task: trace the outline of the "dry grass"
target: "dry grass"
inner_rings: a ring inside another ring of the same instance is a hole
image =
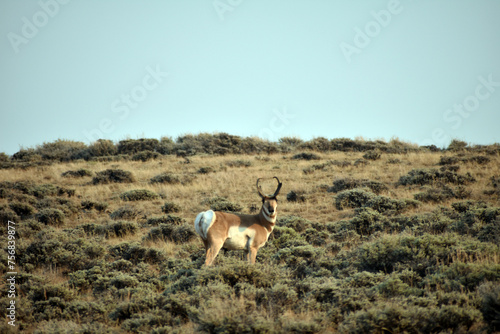
[[[438,163],[442,155],[452,157],[453,153],[434,153],[382,154],[380,159],[356,166],[354,162],[362,158],[364,152],[331,152],[318,154],[320,159],[311,161],[291,159],[294,154],[275,154],[267,156],[227,155],[223,156],[194,156],[189,158],[190,164],[183,158],[168,156],[145,162],[134,161],[100,162],[77,161],[27,169],[0,170],[0,180],[9,182],[30,181],[36,184],[50,184],[75,190],[75,195],[67,198],[79,210],[66,214],[65,226],[54,228],[59,231],[89,223],[104,224],[111,221],[110,214],[122,207],[129,206],[139,211],[139,215],[133,220],[139,224],[139,230],[136,234],[99,240],[107,249],[124,243],[137,243],[149,249],[157,250],[169,259],[186,259],[194,253],[202,253],[202,242],[197,239],[181,245],[168,241],[157,241],[143,240],[152,227],[143,225],[149,218],[165,215],[160,209],[165,202],[173,202],[181,208],[175,214],[191,225],[198,212],[208,209],[202,201],[215,196],[221,196],[241,205],[243,213],[250,213],[252,207],[260,207],[260,199],[256,191],[255,183],[257,178],[268,178],[263,184],[264,192],[273,193],[275,184],[271,177],[277,176],[283,184],[279,198],[278,217],[297,216],[319,224],[334,224],[341,220],[352,218],[355,214],[354,209],[336,210],[335,205],[335,194],[325,191],[337,179],[350,178],[377,181],[388,186],[388,190],[380,194],[395,199],[413,199],[415,195],[423,190],[420,186],[398,186],[399,178],[418,168],[439,168]],[[460,163],[459,175],[469,173],[478,181],[465,185],[472,200],[485,202],[492,206],[499,206],[499,198],[485,194],[485,190],[491,188],[490,178],[500,176],[500,156],[489,156],[490,162],[481,166],[472,162]],[[241,298],[224,298],[215,296],[210,301],[202,304],[200,310],[201,314],[198,325],[191,322],[180,324],[177,329],[187,333],[196,332],[203,323],[213,323],[222,312],[236,322],[241,313],[253,306]],[[136,182],[92,185],[92,177],[73,178],[60,176],[66,171],[84,169],[95,173],[112,168],[132,172]],[[282,325],[292,328],[299,322],[303,327],[315,323],[316,312],[300,310],[296,313],[290,309],[282,317]],[[52,284],[65,284],[69,279],[63,268],[39,267],[32,273],[43,277]],[[161,195],[160,199],[145,201],[124,201],[119,198],[120,193],[135,189],[146,189]],[[464,262],[475,262],[499,265],[499,257],[473,258],[464,253],[457,252],[454,260]],[[436,209],[437,203],[422,203],[417,207],[411,208],[402,214],[409,216],[432,212]],[[173,184],[163,183],[151,183],[149,179],[165,172],[177,176],[182,182]],[[108,203],[108,208],[103,212],[80,209],[82,200]],[[291,190],[304,192],[305,202],[288,202],[285,197]],[[330,164],[306,174],[304,170],[329,161],[348,161],[351,165],[341,166]],[[252,309],[261,322],[269,322],[273,320],[262,308]],[[237,160],[250,161],[250,166],[232,167],[230,163]],[[458,199],[448,199],[437,205],[448,207]],[[160,273],[160,264],[150,264],[152,273]],[[199,173],[201,167],[210,167],[213,172],[205,174]],[[10,200],[6,198],[0,198],[0,205],[8,206]],[[355,243],[343,246],[343,252],[355,248]],[[31,236],[22,241],[28,244],[33,240]]]
[[[323,222],[335,221],[337,214],[332,204],[332,195],[323,191],[321,187],[330,186],[334,179],[345,178],[367,179],[381,182],[390,185],[395,185],[401,176],[416,168],[436,168],[442,153],[410,153],[403,156],[388,154],[375,161],[370,161],[368,165],[342,167],[333,165],[306,175],[302,170],[319,162],[290,159],[291,155],[271,155],[268,160],[243,156],[253,164],[248,167],[227,167],[226,162],[242,159],[240,155],[216,156],[197,156],[190,158],[191,163],[186,164],[184,159],[171,156],[148,162],[124,161],[108,163],[84,162],[64,163],[24,170],[0,170],[0,179],[13,182],[23,180],[38,183],[50,183],[76,190],[78,198],[95,201],[104,201],[110,204],[108,211],[113,211],[126,203],[116,198],[123,192],[135,189],[147,189],[162,195],[166,201],[173,201],[181,207],[179,215],[189,220],[193,219],[200,210],[205,209],[200,203],[205,197],[222,196],[243,206],[247,213],[250,206],[260,204],[255,189],[255,180],[260,177],[269,178],[277,175],[283,183],[280,199],[279,210],[281,215],[299,215],[307,219]],[[65,178],[60,175],[67,170],[76,170],[83,168],[95,173],[110,168],[122,169],[132,172],[137,181],[133,183],[121,184],[91,185],[89,177],[79,178]],[[499,157],[494,157],[489,164],[479,166],[473,163],[461,164],[460,173],[470,172],[478,181],[468,186],[473,198],[487,201],[492,200],[482,191],[487,188],[490,177],[500,174]],[[153,177],[165,172],[180,176],[194,176],[194,180],[187,184],[152,184],[149,180]],[[334,160],[354,162],[362,157],[363,153],[322,153],[320,162]],[[391,187],[390,196],[397,198],[411,198],[418,191],[417,187],[401,187]],[[156,200],[150,203],[132,203],[149,215],[161,214],[160,207],[164,200]],[[285,199],[286,193],[298,189],[305,191],[308,199],[305,203],[288,203]],[[207,174],[197,174],[199,168],[211,166],[216,172]],[[401,159],[401,163],[395,164],[386,163],[391,158]]]

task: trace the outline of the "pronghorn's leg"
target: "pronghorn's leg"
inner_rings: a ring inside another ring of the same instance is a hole
[[[245,249],[245,254],[246,258],[249,263],[251,262],[250,253],[249,249]]]
[[[247,258],[248,260],[251,264],[255,264],[256,260],[256,256],[257,254],[258,248],[250,246],[249,251],[247,254]]]
[[[225,242],[219,242],[211,240],[213,241],[209,243],[209,247],[206,248],[206,259],[205,264],[206,266],[210,266],[212,265],[215,258],[218,254],[224,243]]]

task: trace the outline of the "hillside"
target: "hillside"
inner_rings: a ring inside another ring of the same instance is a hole
[[[318,139],[306,142],[291,137],[276,143],[221,134],[192,136],[176,139],[121,141],[118,145],[104,140],[89,146],[75,142],[60,141],[22,150],[12,156],[0,155],[0,216],[4,227],[2,273],[8,272],[7,221],[15,222],[15,329],[28,333],[189,333],[196,332],[219,333],[430,333],[495,332],[500,330],[500,146],[475,147],[456,141],[446,150],[398,142]],[[209,208],[253,214],[261,207],[255,184],[257,178],[278,176],[283,183],[278,205],[278,223],[266,245],[258,252],[256,265],[247,265],[242,251],[221,251],[212,268],[203,267],[205,256],[202,242],[194,231],[193,222],[198,212]],[[0,304],[5,313],[11,301],[6,273],[1,284]],[[15,332],[6,319],[0,325],[1,332]]]

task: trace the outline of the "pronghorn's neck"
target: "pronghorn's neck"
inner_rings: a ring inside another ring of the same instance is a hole
[[[260,211],[259,215],[261,218],[261,220],[263,220],[270,224],[273,227],[276,222],[277,213],[276,209],[271,215],[265,204],[263,204]]]

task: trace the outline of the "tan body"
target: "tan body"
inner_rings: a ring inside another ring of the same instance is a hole
[[[195,222],[195,229],[202,239],[204,243],[206,251],[206,265],[212,265],[221,248],[232,250],[245,250],[249,262],[253,264],[255,262],[258,249],[265,245],[275,225],[276,220],[277,194],[281,186],[281,182],[277,191],[273,197],[268,197],[261,194],[263,203],[260,212],[255,215],[237,214],[208,210],[197,215]]]

